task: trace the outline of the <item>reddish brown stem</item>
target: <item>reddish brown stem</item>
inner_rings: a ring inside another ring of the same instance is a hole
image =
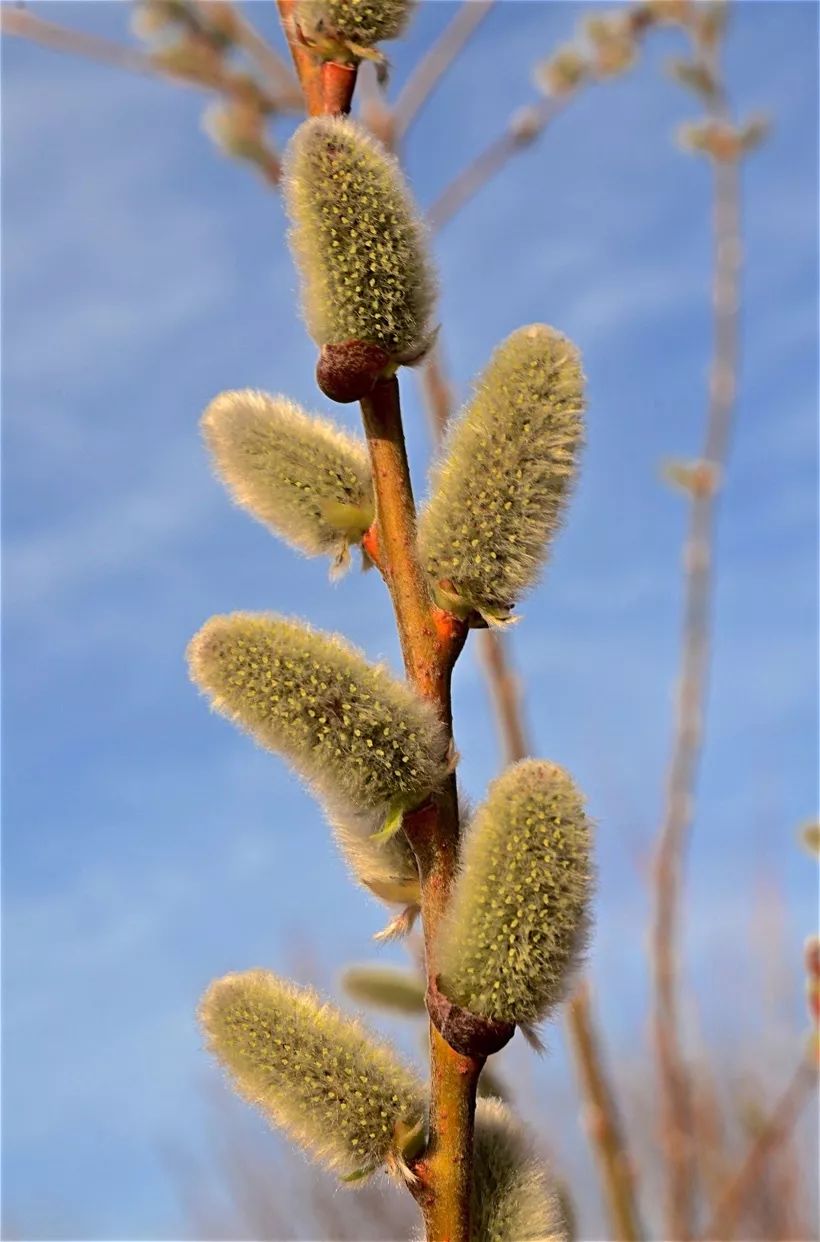
[[[323,110],[326,114],[345,115],[350,112],[357,76],[357,66],[329,61],[322,64],[321,74]]]
[[[202,87],[199,83],[181,78],[157,65],[150,55],[137,48],[117,43],[103,37],[72,29],[39,17],[28,11],[4,5],[0,10],[0,30],[6,35],[25,38],[56,51],[79,55],[126,71],[161,77],[172,78],[181,84]]]
[[[294,0],[277,0],[281,22],[291,53],[304,97],[306,110],[309,116],[346,114],[350,111],[357,78],[357,65],[323,61],[303,39],[295,21]]]
[[[300,39],[296,27],[294,17],[294,0],[277,0],[282,28],[288,43],[304,98],[306,111],[309,116],[321,115],[325,112],[323,88],[320,63]]]
[[[377,544],[382,569],[393,601],[407,674],[419,692],[435,706],[451,737],[450,675],[466,634],[465,625],[441,613],[433,604],[416,552],[415,507],[402,427],[398,383],[395,377],[378,384],[371,395],[360,403],[370,452],[376,499]],[[429,1145],[414,1170],[419,1180],[415,1193],[424,1215],[428,1242],[468,1242],[475,1096],[483,1059],[463,1056],[453,1050],[431,1024],[430,1031],[431,1092]],[[459,823],[455,777],[450,775],[444,786],[425,807],[405,818],[404,828],[418,858],[428,978],[436,979],[436,940],[456,869]]]
[[[437,84],[474,32],[490,11],[495,0],[462,0],[462,3],[441,35],[414,69],[404,86],[394,106],[392,132],[394,142],[399,142],[405,135]]]

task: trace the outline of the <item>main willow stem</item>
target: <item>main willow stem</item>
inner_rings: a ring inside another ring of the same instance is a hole
[[[380,563],[394,606],[407,676],[421,694],[434,704],[452,739],[450,684],[451,670],[464,639],[464,629],[436,608],[430,597],[416,551],[416,515],[401,419],[398,382],[395,377],[378,384],[371,395],[361,402],[364,425],[370,452],[376,499],[376,522]],[[469,1242],[473,1130],[476,1088],[484,1060],[457,1054],[430,1024],[431,1103],[429,1145],[414,1169],[420,1181],[415,1193],[422,1210],[429,1242]],[[421,898],[428,976],[435,978],[436,937],[456,868],[459,825],[455,778],[451,775],[429,804],[405,818],[405,829],[418,859],[422,893]]]
[[[376,504],[374,542],[378,550],[378,562],[393,602],[407,677],[421,695],[434,705],[452,743],[452,719],[450,689],[451,670],[466,637],[466,627],[433,605],[416,552],[416,514],[402,426],[398,382],[395,376],[378,384],[361,406],[372,466]],[[414,1164],[418,1181],[413,1191],[423,1213],[428,1242],[469,1242],[474,1114],[477,1084],[484,1060],[457,1054],[430,1023],[430,1114],[429,1141],[424,1155]],[[422,809],[405,817],[404,827],[418,860],[428,977],[435,979],[435,949],[437,934],[457,865],[459,818],[455,776],[451,776]],[[356,79],[355,69],[330,63],[320,65],[297,40],[292,22],[292,0],[278,0],[281,19],[310,115],[348,112]]]

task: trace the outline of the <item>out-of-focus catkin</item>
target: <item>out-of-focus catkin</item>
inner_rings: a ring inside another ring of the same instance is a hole
[[[417,972],[398,969],[388,965],[371,963],[358,966],[354,965],[346,968],[341,979],[343,989],[351,999],[358,1003],[405,1015],[418,1016],[426,1014],[424,987]]]
[[[567,1236],[558,1199],[543,1161],[535,1154],[530,1138],[501,1101],[494,1099],[479,1099],[476,1106],[473,1184],[471,1212],[471,1242],[566,1242]]]
[[[292,226],[290,240],[302,278],[304,314],[310,333],[320,347],[346,346],[352,341],[372,347],[363,365],[371,369],[370,387],[380,374],[390,374],[399,363],[414,360],[429,346],[435,283],[428,258],[423,226],[396,160],[358,124],[346,118],[317,117],[305,121],[293,135],[286,158],[285,195]],[[356,393],[337,399],[358,399]]]
[[[222,393],[206,408],[201,427],[218,475],[238,504],[287,542],[309,556],[328,554],[341,566],[346,562],[350,545],[360,542],[374,518],[374,499],[369,459],[364,441],[346,433],[327,420],[310,415],[285,397],[248,390]]]
[[[360,1024],[319,999],[312,991],[301,989],[262,969],[228,975],[211,984],[198,1011],[209,1049],[228,1072],[238,1093],[328,1168],[348,1177],[372,1171],[385,1164],[400,1167],[410,1136],[419,1136],[424,1114],[424,1095],[418,1078]]]
[[[471,399],[451,431],[433,478],[430,499],[420,518],[420,552],[442,606],[463,614],[475,610],[491,623],[504,620],[536,578],[546,557],[548,544],[558,530],[575,477],[583,436],[584,382],[578,351],[566,338],[545,325],[534,325],[514,331],[496,350]]]
[[[507,769],[491,786],[486,801],[478,808],[464,843],[462,862],[438,948],[441,991],[451,1000],[479,1016],[529,1027],[543,1019],[563,995],[585,941],[592,885],[591,833],[582,798],[568,775],[557,764],[527,759]]]

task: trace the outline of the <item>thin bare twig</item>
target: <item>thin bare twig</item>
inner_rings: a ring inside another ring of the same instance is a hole
[[[515,673],[509,655],[509,638],[501,635],[495,630],[487,629],[478,633],[478,654],[484,670],[494,709],[499,737],[507,764],[516,762],[531,753],[525,730],[523,697],[520,677]]]
[[[576,94],[581,85],[593,85],[609,75],[589,62],[578,80],[522,108],[509,119],[505,132],[490,142],[444,189],[427,212],[431,230],[437,231],[504,167],[512,157],[538,140],[547,126]],[[657,22],[657,15],[644,3],[623,6],[624,33],[638,45]]]
[[[704,1242],[723,1242],[733,1236],[732,1232],[747,1196],[754,1187],[765,1165],[766,1160],[773,1147],[792,1130],[806,1102],[817,1089],[817,1072],[815,1067],[804,1057],[800,1062],[784,1092],[749,1150],[740,1168],[726,1189],[707,1230],[703,1236]]]
[[[3,5],[0,9],[0,32],[13,37],[21,37],[56,51],[80,56],[127,71],[155,77],[170,78],[177,82],[202,89],[202,85],[192,80],[182,79],[155,63],[151,56],[142,50],[95,35],[72,29],[39,17],[26,10],[16,9]]]
[[[396,144],[403,138],[439,81],[493,6],[495,0],[462,0],[461,5],[448,25],[423,58],[417,63],[399,95],[393,109],[393,139]]]
[[[303,109],[303,97],[298,82],[284,61],[264,37],[260,34],[247,15],[235,4],[235,13],[239,43],[253,60],[268,82],[280,108],[298,111]],[[206,4],[208,0],[199,0]]]
[[[566,97],[544,98],[526,110],[526,124],[515,124],[516,118],[512,119],[506,130],[479,153],[472,162],[463,169],[440,194],[426,214],[432,231],[438,231],[486,184],[500,172],[513,156],[534,142],[565,105]]]
[[[595,1033],[591,1010],[588,984],[582,983],[567,1005],[566,1018],[583,1098],[586,1103],[588,1129],[608,1203],[609,1215],[617,1242],[635,1242],[641,1235],[633,1182],[633,1173],[617,1122],[617,1111],[603,1067],[603,1058]]]
[[[713,354],[703,449],[695,482],[691,488],[691,510],[684,556],[684,612],[676,719],[663,818],[659,834],[654,875],[654,913],[651,937],[654,986],[654,1028],[660,1085],[660,1105],[669,1166],[667,1194],[667,1229],[670,1237],[682,1240],[692,1237],[696,1173],[689,1077],[683,1050],[679,996],[678,964],[684,858],[693,815],[695,790],[701,752],[710,657],[714,579],[714,549],[717,497],[731,441],[739,347],[738,299],[742,256],[740,236],[740,179],[738,158],[715,161],[714,239],[715,255],[713,300],[714,320]],[[721,90],[709,108],[717,118],[725,119],[727,106]],[[708,68],[717,83],[716,57],[710,54]]]

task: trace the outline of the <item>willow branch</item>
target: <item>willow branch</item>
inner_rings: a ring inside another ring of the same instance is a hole
[[[5,35],[22,38],[54,51],[78,56],[125,71],[170,81],[178,85],[205,91],[220,90],[230,95],[235,85],[229,72],[214,65],[211,78],[207,81],[183,75],[155,59],[149,52],[99,36],[66,27],[39,17],[26,10],[0,6],[0,32]],[[282,89],[271,96],[277,108],[292,111],[301,106],[301,94],[297,92],[293,80],[284,80],[280,74],[275,84]],[[259,35],[255,36],[284,70],[282,62]],[[238,14],[242,37],[247,29],[250,38],[252,29]],[[272,78],[272,59],[267,62],[267,76]]]
[[[415,67],[396,100],[393,111],[393,138],[396,143],[403,138],[434,89],[474,32],[490,11],[496,0],[462,0],[460,7],[441,35]]]
[[[551,122],[577,92],[577,85],[540,99],[537,103],[524,107],[510,118],[505,132],[489,143],[450,183],[441,193],[427,213],[432,231],[440,229],[476,194],[503,169],[514,156],[538,140]],[[650,9],[641,3],[624,6],[623,12],[629,35],[639,43],[655,23],[657,19]],[[583,78],[588,84],[600,81],[600,76],[591,65]]]
[[[4,5],[0,9],[0,31],[6,35],[23,38],[55,51],[77,55],[120,69],[149,76],[168,78],[184,84],[201,88],[202,84],[186,79],[182,79],[157,64],[149,54],[138,49],[98,36],[72,29],[39,17],[26,10],[12,8]]]
[[[668,1158],[667,1229],[670,1237],[683,1240],[691,1237],[696,1168],[694,1157],[691,1093],[681,1034],[678,969],[684,861],[693,815],[695,791],[703,740],[702,724],[708,687],[714,584],[714,544],[718,489],[725,469],[731,438],[739,346],[738,300],[741,267],[739,162],[737,158],[715,162],[713,333],[713,356],[702,458],[692,489],[688,534],[684,551],[684,609],[679,683],[673,744],[654,871],[654,910],[651,940],[654,994],[653,1024],[658,1062],[662,1123]],[[717,115],[724,115],[725,104],[716,103]]]
[[[371,460],[376,502],[376,528],[380,562],[393,602],[407,675],[420,693],[434,704],[451,737],[450,673],[464,638],[464,628],[433,605],[416,552],[416,513],[402,427],[398,383],[395,377],[377,384],[371,395],[360,403]],[[415,1193],[424,1214],[429,1242],[468,1242],[472,1162],[472,1146],[476,1088],[483,1060],[457,1054],[430,1024],[431,1103],[429,1145],[413,1169],[419,1180]],[[405,818],[404,828],[418,858],[428,979],[436,979],[436,938],[456,869],[459,825],[455,779],[452,775],[427,806]]]
[[[279,107],[301,112],[303,105],[303,96],[298,83],[286,64],[276,51],[258,31],[244,12],[236,5],[235,10],[239,44],[256,64],[259,70],[269,82]],[[207,5],[207,0],[199,1]]]
[[[350,110],[357,79],[358,66],[354,63],[344,64],[326,60],[315,54],[303,39],[295,20],[294,0],[277,0],[282,28],[288,43],[302,90],[308,116],[348,114]]]
[[[550,97],[540,101],[526,110],[526,124],[515,125],[516,118],[511,119],[505,132],[488,144],[450,183],[441,193],[427,213],[431,230],[438,231],[476,194],[503,169],[514,156],[537,140],[549,124],[565,105],[566,97]]]
[[[360,402],[370,451],[377,508],[378,547],[384,574],[394,605],[403,655],[409,676],[427,698],[441,696],[439,647],[430,598],[416,551],[415,508],[401,422],[398,382],[395,377],[377,384],[371,396]]]
[[[281,23],[291,54],[304,99],[306,110],[309,116],[321,115],[325,111],[320,62],[299,39],[294,20],[294,0],[277,0]]]
[[[568,1003],[566,1012],[567,1028],[586,1107],[591,1144],[598,1163],[600,1177],[606,1194],[609,1216],[613,1229],[613,1237],[620,1242],[634,1242],[642,1236],[635,1198],[632,1170],[617,1123],[617,1111],[603,1068],[603,1060],[593,1024],[588,985],[583,982]]]
[[[499,738],[507,765],[516,762],[532,753],[526,734],[521,678],[514,672],[506,639],[495,630],[487,629],[478,633],[478,653],[484,672],[494,711]]]
[[[798,1066],[784,1092],[748,1152],[740,1168],[725,1190],[708,1229],[703,1236],[704,1242],[722,1242],[731,1237],[745,1201],[763,1172],[768,1155],[793,1129],[805,1104],[816,1090],[817,1074],[816,1068],[803,1058]]]

